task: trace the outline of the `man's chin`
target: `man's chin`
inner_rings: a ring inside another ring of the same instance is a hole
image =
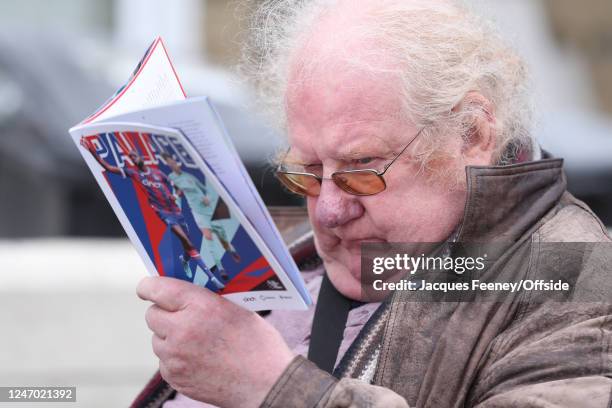
[[[373,290],[373,284],[363,282],[360,278],[360,276],[354,277],[356,276],[348,271],[340,271],[331,269],[327,271],[330,280],[334,286],[341,294],[350,299],[365,302],[382,302],[390,293],[387,291],[379,291]]]
[[[373,274],[362,276],[359,259],[354,260],[350,263],[351,267],[345,267],[346,263],[341,263],[335,262],[330,264],[326,262],[325,266],[326,272],[330,280],[336,289],[345,296],[353,300],[366,301],[379,301],[368,298],[372,297],[368,295],[371,291],[368,289],[372,287],[374,281],[377,277]]]
[[[361,266],[361,243],[387,242],[385,240],[374,238],[369,238],[361,240],[342,241],[331,250],[326,251],[322,248],[318,248],[319,253],[323,259],[326,272],[334,286],[341,293],[345,296],[351,299],[363,301],[378,301],[381,299],[371,299],[370,293],[373,286],[374,281],[381,278],[372,272],[366,273],[362,273]]]

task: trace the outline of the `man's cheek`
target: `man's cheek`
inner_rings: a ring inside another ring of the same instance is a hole
[[[315,225],[314,232],[315,242],[317,249],[321,251],[326,252],[330,251],[337,247],[340,242],[338,237],[328,232],[323,228],[317,228]]]
[[[307,209],[309,220],[314,232],[318,235],[323,235],[325,229],[321,224],[320,226],[318,218],[316,215],[316,203],[317,197],[307,197]]]

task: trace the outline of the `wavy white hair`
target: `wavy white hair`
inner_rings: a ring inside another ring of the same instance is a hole
[[[286,98],[290,68],[295,54],[316,29],[318,20],[338,7],[362,8],[364,18],[349,23],[352,35],[377,43],[376,53],[383,53],[400,67],[397,72],[404,103],[402,110],[406,117],[419,128],[424,127],[422,150],[423,164],[444,152],[445,138],[457,135],[468,138],[476,116],[489,114],[481,103],[466,103],[459,105],[468,93],[475,91],[482,95],[491,103],[495,115],[496,147],[495,162],[501,164],[512,162],[519,151],[531,151],[534,142],[531,137],[532,106],[525,66],[515,52],[502,41],[494,29],[456,2],[449,0],[352,0],[348,2],[341,0],[263,0],[252,15],[240,70],[257,90],[259,106],[280,129],[286,129]],[[352,55],[342,62],[360,65],[361,69],[376,71],[380,69],[369,63],[367,55],[357,60]],[[322,66],[328,62],[320,60],[307,63]]]

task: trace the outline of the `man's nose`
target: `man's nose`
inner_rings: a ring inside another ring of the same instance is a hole
[[[356,196],[352,196],[338,188],[332,180],[326,179],[322,183],[320,193],[317,199],[315,215],[317,223],[323,227],[329,228],[333,228],[344,225],[352,220],[359,218],[363,214],[364,209]]]

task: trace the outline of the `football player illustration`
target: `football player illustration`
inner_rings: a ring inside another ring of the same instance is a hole
[[[209,245],[205,246],[215,263],[211,270],[219,273],[225,281],[229,278],[222,263],[223,254],[227,251],[235,262],[239,263],[241,258],[227,237],[226,228],[226,222],[232,222],[228,207],[213,188],[209,188],[193,175],[183,170],[178,162],[169,153],[165,152],[160,155],[172,170],[168,175],[174,186],[179,189],[186,199],[190,207],[195,221]],[[216,236],[222,248],[217,245],[211,245],[214,237]]]
[[[100,165],[107,171],[135,181],[145,193],[149,204],[160,218],[171,230],[183,246],[184,252],[179,258],[187,275],[191,279],[193,275],[190,265],[191,262],[195,263],[196,267],[201,269],[216,288],[221,291],[225,286],[206,266],[200,254],[188,235],[188,227],[181,209],[177,204],[171,180],[160,170],[151,166],[147,166],[139,153],[135,150],[130,150],[128,155],[134,166],[123,168],[109,164],[98,155],[95,147],[90,139],[83,137],[80,144],[88,150]]]

